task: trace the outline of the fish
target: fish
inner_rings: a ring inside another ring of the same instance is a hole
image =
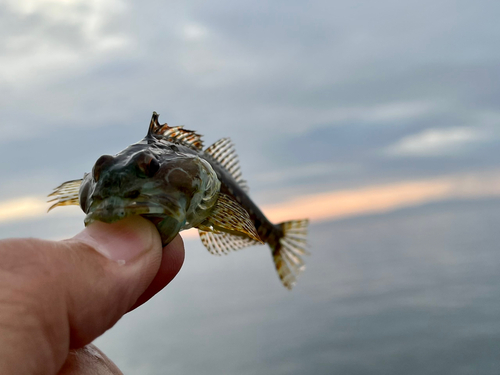
[[[139,215],[151,221],[160,233],[162,245],[167,245],[182,230],[197,228],[202,244],[214,255],[226,254],[253,245],[268,243],[277,273],[282,284],[288,289],[292,289],[298,276],[305,268],[304,256],[309,254],[307,240],[308,219],[293,220],[273,224],[250,198],[247,182],[243,179],[237,154],[230,138],[223,138],[203,150],[202,135],[181,126],[171,126],[159,123],[159,113],[153,112],[147,134],[142,140],[129,146],[115,155],[104,155],[98,158],[90,172],[84,174],[82,179],[67,181],[55,188],[49,196],[53,203],[49,211],[58,206],[79,205],[85,214],[84,225],[97,221],[112,223],[131,215]]]

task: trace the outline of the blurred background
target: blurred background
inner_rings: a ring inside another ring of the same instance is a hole
[[[247,248],[225,257],[213,257],[205,250],[195,232],[185,234],[186,261],[177,279],[148,303],[128,315],[95,343],[126,373],[147,374],[333,374],[500,374],[500,48],[499,3],[495,1],[412,0],[346,1],[252,1],[0,0],[0,237],[29,236],[53,239],[70,238],[83,228],[83,213],[76,207],[60,208],[47,215],[46,195],[63,181],[81,178],[101,154],[113,154],[145,136],[152,111],[160,112],[160,121],[200,132],[207,146],[223,136],[233,138],[252,197],[274,221],[307,217],[311,219],[307,268],[292,293],[280,286],[267,246]]]

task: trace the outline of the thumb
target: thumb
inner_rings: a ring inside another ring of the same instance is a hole
[[[98,222],[93,223],[72,239],[58,243],[68,259],[67,275],[69,279],[67,286],[69,324],[71,328],[71,347],[79,347],[85,345],[111,327],[123,314],[127,312],[146,289],[157,273],[160,267],[162,256],[161,240],[157,230],[151,222],[135,215],[113,224]]]
[[[109,225],[98,221],[90,225],[74,238],[63,241],[46,241],[34,239],[16,239],[0,241],[0,320],[0,368],[14,370],[6,373],[56,373],[67,358],[69,348],[77,348],[86,345],[115,324],[141,297],[141,301],[158,290],[160,284],[165,285],[178,271],[182,265],[183,253],[182,241],[174,241],[162,250],[160,236],[152,223],[142,217],[130,217]],[[163,263],[174,258],[176,264],[167,266],[162,264],[163,257]],[[159,275],[170,272],[170,276]]]

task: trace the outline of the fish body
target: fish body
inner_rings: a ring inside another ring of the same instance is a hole
[[[97,220],[110,223],[131,215],[140,215],[151,221],[157,227],[164,245],[168,244],[180,231],[194,227],[198,229],[203,244],[213,254],[221,254],[248,246],[265,243],[269,244],[278,274],[284,286],[290,289],[295,282],[297,276],[304,268],[302,256],[307,254],[306,247],[307,220],[295,220],[278,224],[270,222],[248,195],[248,188],[241,176],[238,159],[231,142],[228,138],[223,138],[204,150],[201,136],[193,131],[158,123],[158,114],[153,113],[148,132],[144,139],[126,148],[116,155],[103,155],[96,162],[91,172],[84,175],[83,179],[69,181],[57,187],[51,195],[56,202],[52,207],[75,204],[80,205],[85,214],[85,225]]]

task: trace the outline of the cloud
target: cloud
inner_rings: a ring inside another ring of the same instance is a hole
[[[369,126],[403,126],[407,123],[426,118],[443,111],[441,103],[429,102],[423,100],[407,101],[384,101],[361,105],[339,105],[332,103],[325,107],[320,104],[309,105],[305,94],[304,101],[295,105],[285,105],[269,102],[255,104],[255,112],[250,115],[253,120],[251,126],[255,129],[263,130],[272,137],[283,136],[283,129],[286,129],[286,136],[299,136],[324,127],[345,127],[349,133],[348,128],[361,124]],[[241,123],[245,123],[245,119],[234,119]],[[274,124],[271,127],[265,124]],[[298,92],[296,96],[302,96]]]
[[[104,54],[125,48],[130,45],[130,38],[121,31],[114,30],[110,25],[118,15],[126,9],[125,4],[120,0],[103,1],[91,0],[7,0],[4,4],[4,11],[0,13],[0,30],[3,36],[3,43],[0,48],[0,63],[2,67],[0,74],[0,82],[18,87],[29,81],[31,85],[38,80],[46,80],[67,70],[74,71],[82,68]]]
[[[451,185],[445,181],[419,181],[398,183],[389,185],[370,186],[359,189],[330,192],[295,198],[285,204],[277,204],[264,207],[264,211],[272,221],[279,222],[296,218],[306,217],[314,221],[319,221],[390,211],[400,207],[410,206],[441,199],[449,196],[452,189]]]
[[[208,32],[207,28],[202,25],[194,23],[190,23],[185,25],[182,29],[183,35],[187,41],[196,41],[203,40],[208,34]]]
[[[404,137],[395,144],[388,147],[386,151],[389,155],[396,156],[418,156],[423,157],[445,155],[453,155],[462,151],[464,146],[470,145],[483,142],[489,139],[489,133],[483,129],[471,127],[453,127],[455,128],[427,129],[420,133]]]
[[[421,3],[415,0],[405,2],[383,1],[352,7],[349,2],[325,1],[276,3],[219,1],[214,3],[110,0],[0,0],[0,103],[0,158],[5,161],[0,172],[16,186],[21,175],[50,174],[54,185],[69,178],[79,178],[101,154],[117,152],[141,137],[152,110],[162,113],[162,120],[204,133],[207,144],[227,135],[234,139],[254,194],[267,194],[266,180],[274,183],[273,189],[283,191],[299,184],[318,185],[318,177],[330,172],[329,187],[339,188],[392,180],[401,180],[499,166],[498,139],[485,147],[469,133],[453,135],[440,131],[450,126],[462,128],[475,123],[473,113],[499,110],[500,78],[498,61],[499,49],[494,46],[500,30],[494,12],[476,6],[473,17],[465,8],[449,13],[450,1]],[[451,154],[463,147],[463,158],[397,158],[379,152],[390,144],[392,155]],[[311,164],[300,171],[304,178],[295,179],[291,166]],[[439,147],[424,131],[431,126],[438,133]],[[31,196],[41,193],[32,183],[32,190],[17,194]],[[356,165],[355,173],[335,167],[339,165]],[[252,174],[263,173],[253,185]]]
[[[300,180],[309,180],[327,175],[348,174],[346,173],[352,174],[359,170],[359,165],[351,163],[334,163],[320,162],[318,163],[311,163],[303,165],[294,165],[290,167],[273,170],[267,172],[259,173],[252,178],[252,182],[257,183],[264,183],[268,185],[275,183],[285,183]]]
[[[413,119],[417,117],[427,116],[442,106],[435,102],[415,101],[409,101],[405,102],[394,102],[382,103],[369,109],[370,110],[359,112],[364,114],[364,118],[366,121],[379,122],[389,121],[390,122],[399,122],[403,120]]]
[[[376,186],[367,186],[363,188],[339,191],[327,192],[319,194],[300,196],[286,202],[262,207],[265,214],[274,222],[279,222],[295,218],[306,217],[314,221],[321,221],[377,213],[387,212],[404,207],[409,207],[430,202],[452,199],[473,199],[489,197],[500,197],[500,183],[499,170],[487,173],[480,173],[413,181],[408,181]]]
[[[45,201],[39,198],[33,197],[23,197],[21,198],[0,202],[0,223],[5,222],[11,222],[21,220],[25,220],[43,216],[47,211],[47,205]]]

